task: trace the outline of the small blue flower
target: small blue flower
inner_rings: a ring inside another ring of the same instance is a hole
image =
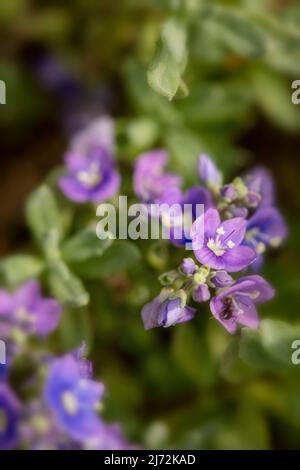
[[[184,258],[182,262],[180,267],[182,272],[187,275],[193,275],[195,272],[197,268],[197,267],[193,259],[191,258]]]
[[[72,353],[54,361],[50,368],[49,374],[45,386],[45,399],[49,407],[53,412],[58,423],[71,437],[80,441],[88,441],[86,440],[97,438],[103,429],[103,424],[97,414],[97,408],[104,393],[104,385],[100,383],[87,378],[86,367],[82,368],[82,364],[81,360],[77,360]]]
[[[0,319],[1,317],[0,332],[1,336],[5,338],[9,337],[13,328],[17,328],[27,334],[35,334],[41,336],[45,336],[51,333],[58,325],[62,312],[62,308],[56,299],[42,297],[41,287],[38,281],[34,280],[29,280],[24,283],[13,293],[8,292],[4,289],[0,289]]]
[[[152,301],[144,306],[142,310],[141,314],[144,324],[145,331],[146,330],[156,327],[168,327],[176,324],[185,322],[191,320],[194,316],[196,312],[194,308],[187,306],[182,307],[182,303],[181,298],[177,297],[172,299],[164,299],[164,295],[159,295]]]
[[[204,283],[199,285],[194,289],[193,296],[194,301],[199,303],[208,301],[210,298],[210,292],[208,287],[207,284]]]
[[[214,273],[210,280],[213,285],[217,288],[220,288],[227,287],[233,284],[233,278],[225,271],[218,271]]]

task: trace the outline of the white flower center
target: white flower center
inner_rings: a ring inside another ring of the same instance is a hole
[[[251,292],[250,297],[250,298],[254,300],[258,298],[260,296],[260,292],[256,290],[256,291]]]
[[[25,307],[20,307],[16,310],[15,314],[18,321],[23,322],[33,323],[34,322],[34,318],[30,313]]]
[[[231,240],[230,239],[227,243],[228,248],[231,249],[235,247],[235,243]]]
[[[101,182],[102,177],[101,172],[99,166],[96,162],[93,162],[90,166],[88,170],[82,170],[77,173],[77,177],[78,181],[88,188],[92,188],[94,187]]]
[[[225,252],[226,251],[221,245],[221,244],[220,240],[217,239],[215,240],[211,238],[210,238],[207,243],[207,247],[217,256],[222,256]]]
[[[67,413],[71,415],[75,415],[77,412],[79,407],[78,405],[78,401],[75,395],[70,391],[66,391],[62,394],[61,399],[64,408],[67,412]]]
[[[274,248],[275,248],[279,247],[282,242],[282,238],[280,237],[274,237],[270,239],[270,246]]]
[[[265,252],[266,250],[266,246],[263,242],[259,242],[256,247],[256,250],[257,254],[261,254]]]

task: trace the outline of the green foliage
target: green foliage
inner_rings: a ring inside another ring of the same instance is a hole
[[[90,257],[89,259],[72,263],[72,266],[75,272],[84,278],[89,279],[96,279],[113,275],[119,272],[125,271],[136,264],[140,261],[140,253],[137,247],[132,242],[124,241],[116,241],[102,254],[104,255]]]
[[[182,81],[182,75],[185,69],[187,61],[186,38],[186,32],[185,25],[180,21],[176,19],[171,19],[162,26],[161,37],[159,48],[148,70],[148,82],[153,89],[164,96],[171,101],[180,87],[185,92],[186,87]]]
[[[100,240],[97,236],[95,227],[88,227],[81,230],[62,244],[61,249],[62,257],[68,262],[79,262],[88,260],[97,257],[99,258],[110,246],[112,244],[112,240],[108,238],[104,240]]]
[[[62,224],[56,200],[52,191],[48,186],[43,185],[32,193],[29,198],[26,205],[26,213],[28,225],[31,229],[34,236],[39,244],[46,253],[47,256],[51,256],[48,250],[55,250],[55,249],[62,237]]]
[[[3,259],[0,263],[0,270],[1,276],[6,284],[11,287],[16,287],[20,284],[27,280],[35,278],[40,276],[45,268],[45,265],[41,259],[35,256],[21,254],[23,255],[13,255]]]
[[[64,304],[71,307],[79,307],[87,305],[89,301],[89,295],[80,279],[73,274],[68,267],[68,266],[61,261],[54,260],[54,261],[50,263],[48,281],[52,292],[55,297]]]

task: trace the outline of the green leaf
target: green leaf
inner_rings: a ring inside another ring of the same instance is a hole
[[[59,211],[55,197],[51,189],[47,185],[42,185],[30,195],[26,205],[26,213],[27,221],[37,241],[45,251],[58,245],[58,243],[62,235],[62,224]]]
[[[149,85],[158,93],[168,98],[168,100],[172,100],[182,83],[182,75],[185,69],[187,62],[186,33],[186,28],[184,24],[177,19],[169,19],[162,27],[160,43],[157,51],[149,68],[147,76]]]
[[[15,287],[27,280],[32,278],[36,278],[40,276],[43,271],[45,266],[42,260],[34,256],[28,255],[13,255],[1,261],[0,266],[0,271],[4,278],[4,280],[10,287]]]
[[[207,32],[214,36],[219,42],[227,47],[231,51],[245,57],[258,58],[264,54],[265,50],[264,38],[260,29],[251,18],[236,9],[218,6],[211,9],[208,17],[204,19],[204,26]]]
[[[170,125],[181,122],[182,119],[180,114],[174,106],[161,95],[149,87],[144,69],[132,60],[127,62],[125,70],[127,81],[127,86],[132,102],[140,113],[151,117],[158,125],[161,134],[163,130],[162,125]]]
[[[300,116],[299,109],[291,102],[291,95],[292,91],[290,82],[275,71],[267,67],[257,65],[250,70],[250,78],[254,92],[255,97],[259,106],[269,119],[279,126],[291,131],[294,131],[300,128]]]
[[[69,309],[65,309],[60,322],[59,326],[58,331],[63,349],[66,352],[79,347],[82,343],[84,341],[87,345],[88,350],[90,350],[92,341],[93,333],[91,326],[91,322],[88,313],[85,309]]]
[[[102,255],[110,246],[112,244],[112,240],[108,238],[104,240],[99,239],[96,234],[96,229],[91,227],[85,228],[63,243],[61,250],[62,257],[68,262],[78,262],[86,260],[94,257],[98,257]]]
[[[271,15],[258,15],[254,17],[257,24],[260,28],[263,34],[266,47],[264,58],[264,62],[272,67],[284,72],[294,74],[296,75],[300,73],[300,36],[299,29],[288,22],[282,21]]]
[[[197,166],[197,161],[199,154],[208,150],[207,145],[198,135],[187,129],[183,128],[177,128],[166,134],[166,140],[167,146],[170,150],[171,154],[171,160],[173,168],[182,175],[187,178],[194,177]]]
[[[200,154],[205,153],[209,154],[214,160],[219,168],[223,171],[225,175],[231,172],[238,163],[242,164],[242,153],[228,146],[228,143],[207,134],[200,134],[184,127],[180,128],[174,128],[165,134],[165,139],[167,147],[170,151],[172,167],[175,171],[179,173],[190,183],[194,184],[197,180],[197,161]]]
[[[48,281],[53,294],[60,301],[68,306],[73,307],[79,307],[87,305],[89,302],[89,293],[85,289],[80,279],[74,274],[71,271],[61,260],[56,260],[49,264],[49,272]]]
[[[255,330],[243,329],[242,331],[239,356],[248,364],[258,369],[275,371],[281,374],[285,374],[298,373],[295,366],[292,363],[292,352],[293,354],[292,344],[294,340],[300,339],[300,325],[290,325],[285,322],[277,320],[266,319],[261,322],[259,330]]]
[[[262,343],[265,349],[271,357],[285,365],[291,365],[291,358],[293,351],[291,347],[294,340],[300,339],[300,325],[292,325],[287,323],[283,321],[276,320],[272,320],[268,319],[263,321],[261,327],[261,335]]]
[[[245,86],[245,81],[240,79],[234,79],[226,82],[206,81],[199,81],[193,87],[190,96],[186,99],[178,102],[178,108],[183,116],[186,123],[192,127],[207,129],[212,128],[215,134],[217,129],[239,129],[245,123],[253,102],[251,91],[250,87]]]
[[[116,241],[101,255],[88,260],[71,264],[73,270],[79,275],[88,279],[97,279],[101,277],[105,277],[129,269],[140,261],[140,253],[137,247],[133,243],[126,241]]]

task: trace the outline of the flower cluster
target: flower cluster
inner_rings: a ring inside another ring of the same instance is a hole
[[[275,204],[274,182],[266,169],[258,168],[224,185],[221,173],[210,158],[204,154],[198,159],[199,184],[183,191],[181,177],[166,170],[169,155],[163,150],[154,150],[141,155],[136,161],[133,178],[135,194],[147,207],[152,204],[175,205],[180,208],[189,205],[189,231],[175,238],[176,212],[173,218],[162,210],[155,214],[163,225],[168,225],[171,244],[182,247],[189,243],[194,255],[183,257],[180,267],[159,276],[163,287],[159,295],[143,307],[141,314],[146,330],[156,327],[167,327],[192,320],[196,316],[198,303],[209,302],[212,315],[232,334],[241,326],[257,329],[259,321],[256,305],[271,300],[275,290],[259,275],[242,272],[250,268],[256,271],[262,266],[266,249],[278,247],[287,235],[287,227]],[[40,281],[30,278],[13,291],[0,289],[0,338],[6,341],[6,365],[0,365],[0,449],[24,448],[35,449],[108,449],[116,450],[133,448],[125,439],[118,425],[106,423],[100,413],[105,392],[104,384],[94,380],[92,364],[84,357],[85,345],[58,358],[44,350],[44,341],[58,328],[63,312],[63,305],[55,298],[43,295]],[[114,157],[114,127],[110,118],[100,118],[74,137],[65,159],[66,167],[57,184],[66,197],[76,203],[96,203],[111,197],[119,190],[120,180]],[[12,372],[19,358],[28,362],[28,369],[33,371],[22,390],[10,386]],[[72,281],[68,266],[64,266],[59,247],[55,245],[53,266],[63,266],[63,280]],[[94,239],[81,234],[71,246],[80,249],[82,242],[86,254],[91,252],[88,243],[95,244]],[[81,284],[75,275],[75,288],[70,288],[72,294]],[[204,209],[200,217],[196,208],[200,203]],[[26,386],[32,393],[26,398]],[[34,216],[43,212],[39,207]],[[233,274],[242,273],[236,280]],[[24,399],[18,398],[20,390]],[[69,291],[69,283],[63,290]]]
[[[196,315],[196,308],[187,304],[190,298],[195,303],[210,301],[210,309],[214,317],[231,333],[235,333],[240,325],[256,329],[260,323],[255,305],[273,298],[274,289],[260,275],[244,275],[235,281],[231,275],[245,270],[249,267],[256,271],[261,267],[265,251],[271,247],[278,247],[287,235],[287,227],[278,209],[274,207],[275,199],[274,183],[268,172],[262,168],[256,168],[242,177],[235,178],[231,184],[223,184],[221,173],[210,158],[205,155],[200,155],[198,166],[201,185],[189,189],[185,193],[181,191],[181,181],[173,175],[169,184],[170,176],[163,171],[167,156],[161,152],[154,151],[153,156],[155,171],[142,173],[141,168],[145,163],[145,156],[141,156],[137,162],[135,172],[135,190],[139,198],[143,196],[141,188],[146,189],[150,199],[158,194],[171,204],[190,202],[192,213],[192,223],[189,236],[192,246],[194,258],[185,258],[178,270],[161,277],[164,287],[160,294],[151,302],[144,306],[141,313],[145,329],[161,326],[166,327],[191,320]],[[197,204],[204,205],[204,213],[199,217],[195,217]],[[164,159],[157,165],[157,155],[164,155]],[[182,239],[179,244],[183,244],[186,240]],[[150,161],[150,152],[146,158]],[[165,219],[161,217],[162,225]],[[176,243],[170,236],[171,242]]]
[[[0,449],[24,448],[29,449],[106,449],[117,450],[133,448],[125,439],[118,424],[108,424],[101,417],[99,413],[105,390],[103,383],[93,381],[92,363],[84,358],[84,346],[61,357],[57,358],[44,349],[44,343],[48,336],[56,330],[63,314],[63,306],[55,298],[43,296],[40,282],[35,279],[29,279],[12,292],[4,289],[0,289],[0,337],[5,343],[5,364],[0,363]],[[118,190],[120,183],[120,176],[116,169],[114,157],[114,126],[111,118],[103,117],[93,122],[74,137],[71,141],[70,148],[65,158],[66,165],[64,173],[57,182],[58,186],[67,198],[77,203],[93,203],[112,197]],[[23,389],[16,391],[10,385],[15,365],[20,360],[26,361],[33,372],[29,379],[28,386],[34,389],[34,398],[20,400],[17,396]]]
[[[43,352],[26,348],[24,342],[19,345],[16,355],[24,355],[31,361],[36,363],[36,370],[31,382],[37,389],[37,394],[35,400],[24,403],[19,400],[9,383],[9,370],[0,379],[0,449],[12,449],[19,447],[30,449],[96,449],[117,450],[134,448],[126,440],[117,424],[108,424],[99,416],[99,412],[105,389],[102,383],[93,381],[92,363],[84,358],[85,344],[76,350],[58,358],[47,355]],[[43,315],[43,309],[34,312],[38,317]],[[11,338],[8,334],[7,339],[14,342],[17,338],[16,334]],[[40,383],[39,375],[41,375],[46,378]],[[13,366],[13,361],[10,361],[9,369]],[[25,284],[20,290],[28,288]]]

